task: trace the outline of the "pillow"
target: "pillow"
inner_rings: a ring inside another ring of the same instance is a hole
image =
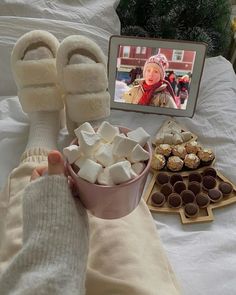
[[[117,33],[117,28],[119,31],[119,20],[115,10],[118,5],[119,0],[88,0],[84,1],[78,0],[65,0],[63,1],[59,0],[55,1],[41,0],[34,1],[22,0],[1,0],[0,5],[0,16],[14,16],[21,17],[40,18],[63,21],[68,21],[78,23],[82,23],[86,24],[103,29],[112,33]]]
[[[13,47],[18,38],[25,33],[31,30],[40,29],[49,31],[61,40],[70,35],[75,34],[82,34],[94,40],[102,49],[107,56],[109,37],[114,34],[119,34],[120,30],[120,22],[115,10],[119,2],[118,0],[94,0],[80,1],[76,0],[62,1],[52,1],[40,0],[30,2],[26,0],[2,0],[0,3],[0,57],[0,95],[12,95],[16,94],[16,87],[11,73],[10,62],[10,55]]]

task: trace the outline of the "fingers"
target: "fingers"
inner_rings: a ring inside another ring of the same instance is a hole
[[[74,197],[78,196],[78,192],[75,181],[73,179],[71,176],[68,176],[68,184],[72,194]]]
[[[53,150],[48,155],[48,175],[56,175],[65,174],[64,161],[62,155],[59,151]]]
[[[49,174],[47,175],[56,175],[65,174],[65,171],[63,158],[60,152],[55,150],[56,151],[51,151],[48,155],[48,167],[46,166],[41,166],[34,169],[31,176],[30,181],[32,181],[42,176],[47,173]]]

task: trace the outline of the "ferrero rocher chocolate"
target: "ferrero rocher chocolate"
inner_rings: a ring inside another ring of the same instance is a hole
[[[183,167],[184,162],[180,157],[176,156],[172,156],[168,158],[167,165],[168,169],[172,171],[180,171]]]
[[[183,159],[184,159],[187,153],[187,152],[184,146],[182,145],[177,145],[173,147],[172,150],[172,154],[175,156],[177,156]]]
[[[196,142],[198,141],[191,141],[187,143],[186,142],[185,148],[188,154],[194,153],[192,154],[197,154],[200,149],[200,145]]]
[[[201,149],[197,154],[199,158],[202,162],[210,162],[214,160],[215,156],[212,150],[210,149]]]
[[[163,155],[159,154],[153,154],[151,161],[151,167],[156,170],[160,170],[163,169],[166,163],[165,157]]]
[[[168,144],[161,144],[157,146],[155,150],[156,155],[157,154],[161,154],[167,157],[170,156],[172,149],[170,145]]]
[[[199,164],[200,164],[200,160],[196,154],[192,153],[188,154],[185,157],[184,162],[185,166],[191,169],[195,169],[198,168]]]

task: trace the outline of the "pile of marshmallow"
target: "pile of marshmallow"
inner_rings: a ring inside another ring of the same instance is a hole
[[[78,176],[91,183],[110,186],[117,185],[128,181],[138,176],[143,171],[146,166],[145,161],[149,160],[150,154],[143,148],[151,136],[141,127],[131,131],[126,134],[120,132],[119,128],[110,124],[110,123],[104,120],[96,132],[90,123],[86,122],[79,127],[74,131],[80,145],[71,145],[64,148],[63,153],[69,163],[76,165],[79,169]]]

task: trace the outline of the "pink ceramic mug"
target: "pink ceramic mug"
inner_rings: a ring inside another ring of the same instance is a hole
[[[85,208],[89,210],[94,216],[105,219],[113,219],[120,218],[129,214],[136,208],[140,201],[143,191],[144,187],[149,171],[151,162],[152,152],[151,146],[148,142],[144,147],[149,153],[150,156],[143,171],[135,178],[127,182],[118,185],[110,186],[89,183],[89,182],[83,179],[76,174],[72,166],[74,166],[67,163],[67,166],[70,174],[74,180],[76,184],[78,191],[79,197]],[[121,133],[126,133],[130,131],[129,129],[123,127],[119,127]],[[77,144],[77,138],[71,143],[73,144]]]

